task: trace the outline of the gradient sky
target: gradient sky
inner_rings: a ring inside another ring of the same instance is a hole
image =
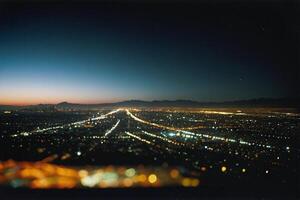
[[[266,97],[292,97],[298,95],[297,82],[299,75],[298,49],[299,39],[295,23],[296,19],[293,5],[273,4],[253,4],[249,5],[178,3],[89,3],[18,3],[1,3],[0,11],[0,104],[20,104],[57,103],[63,101],[83,103],[93,103],[112,102],[133,99],[147,100],[178,99],[188,99],[202,101],[220,101]]]

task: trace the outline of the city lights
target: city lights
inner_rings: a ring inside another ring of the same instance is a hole
[[[85,187],[89,188],[142,187],[161,187],[167,185],[178,185],[184,187],[197,187],[205,184],[212,177],[219,177],[222,173],[224,180],[218,179],[221,183],[226,183],[226,178],[233,179],[253,178],[262,179],[264,175],[275,176],[279,173],[270,173],[271,168],[280,169],[287,166],[292,156],[296,156],[295,147],[288,143],[296,129],[299,115],[292,115],[272,114],[272,116],[256,113],[237,112],[209,111],[194,109],[154,109],[117,108],[109,110],[94,111],[67,112],[69,118],[64,116],[63,123],[58,123],[54,118],[44,123],[37,123],[36,128],[26,130],[14,131],[1,138],[6,142],[1,145],[11,145],[11,150],[5,152],[12,157],[20,151],[25,159],[34,156],[37,162],[29,163],[21,163],[10,161],[0,164],[0,180],[14,187],[47,188],[76,188]],[[131,167],[109,165],[105,167],[67,167],[69,163],[73,166],[83,163],[102,166],[102,163],[121,162],[133,163]],[[13,176],[4,170],[19,165],[23,166]],[[154,163],[154,168],[145,170],[144,163]],[[159,172],[160,166],[170,166],[167,171]],[[50,163],[60,163],[63,165],[54,165]],[[55,116],[61,113],[51,113]],[[281,131],[286,130],[286,135]],[[265,119],[259,121],[259,117]],[[27,179],[33,179],[29,183]],[[257,172],[254,176],[252,172]],[[183,171],[186,177],[182,175]]]

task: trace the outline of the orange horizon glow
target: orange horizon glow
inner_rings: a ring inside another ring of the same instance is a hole
[[[63,99],[56,100],[52,99],[48,101],[47,100],[43,101],[37,100],[17,100],[1,99],[0,101],[0,105],[20,106],[26,106],[42,104],[57,104],[63,102],[73,103],[80,104],[100,104],[111,103],[115,103],[120,101],[124,101],[124,99],[115,99],[97,100],[87,100],[71,99],[67,99],[63,100]]]

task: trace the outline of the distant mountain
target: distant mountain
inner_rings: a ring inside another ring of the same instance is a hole
[[[108,105],[110,104],[81,104],[73,103],[63,102],[55,105],[55,109],[60,110],[89,110],[100,109],[107,106]]]
[[[118,103],[110,104],[110,106],[139,107],[233,107],[235,106],[240,107],[238,106],[245,107],[299,107],[300,105],[300,99],[278,99],[262,98],[258,98],[260,99],[241,100],[237,101],[215,102],[201,102],[189,100],[176,100],[146,101],[135,100],[119,102]]]
[[[113,103],[93,104],[79,104],[64,102],[58,104],[54,107],[59,110],[93,110],[105,108],[122,107],[296,107],[300,107],[300,103],[299,99],[279,99],[262,98],[258,99],[254,99],[236,101],[218,102],[201,102],[189,100],[162,100],[160,101],[156,100],[152,101],[132,100]]]
[[[5,105],[0,105],[0,110],[18,110],[23,108],[23,106],[19,106]]]
[[[80,110],[99,109],[103,108],[122,107],[194,107],[201,106],[200,102],[188,100],[177,100],[169,101],[171,100],[153,101],[132,100],[128,100],[130,101],[125,101],[113,103],[95,104],[78,104],[63,102],[56,105],[56,109],[61,110],[75,110],[79,109]]]
[[[300,99],[297,98],[293,99],[281,98],[283,99],[260,98],[258,99],[253,99],[236,101],[216,102],[201,102],[189,100],[165,100],[157,101],[159,100],[152,101],[132,100],[113,103],[91,104],[80,104],[74,103],[62,102],[58,104],[43,104],[27,106],[18,106],[0,105],[0,110],[20,110],[43,111],[66,110],[94,110],[106,108],[123,107],[289,107],[300,108]]]
[[[39,104],[37,105],[20,106],[6,105],[0,105],[0,110],[9,110],[11,111],[16,110],[20,110],[37,111],[55,111],[56,109],[55,110],[55,105],[51,104]]]

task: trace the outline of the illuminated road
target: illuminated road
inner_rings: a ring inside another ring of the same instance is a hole
[[[210,135],[206,134],[200,134],[202,133],[196,134],[192,132],[188,131],[187,131],[183,129],[179,129],[172,127],[162,125],[146,121],[137,117],[131,113],[127,108],[126,111],[127,115],[131,117],[133,119],[139,122],[156,127],[169,130],[175,131],[181,133],[183,137],[191,138],[191,135],[194,139],[194,137],[207,138],[205,139],[224,141],[222,142],[238,143],[242,145],[252,146],[256,146],[264,148],[269,148],[267,149],[273,148],[275,148],[270,145],[268,145],[257,143],[244,141],[242,140],[238,140],[230,138],[215,136]],[[187,129],[189,128],[184,128]]]
[[[73,126],[76,128],[80,127],[86,123],[90,121],[95,121],[104,119],[111,115],[113,115],[123,110],[129,117],[138,122],[158,128],[166,130],[174,131],[178,133],[180,137],[189,138],[189,139],[204,138],[214,141],[214,140],[221,141],[228,143],[237,143],[241,145],[254,146],[270,149],[275,147],[270,145],[253,142],[249,142],[242,140],[235,139],[226,137],[216,136],[207,134],[195,133],[187,130],[200,129],[205,127],[203,126],[189,127],[181,128],[177,128],[163,125],[147,121],[140,118],[131,113],[128,109],[118,108],[106,114],[97,117],[91,118],[85,120],[79,121],[64,125],[35,130],[30,132],[23,132],[19,134],[12,135],[12,137],[21,136],[28,136],[35,133],[42,133],[47,131],[65,128]],[[176,141],[169,140],[165,138],[148,132],[142,131],[145,134],[149,136],[158,138],[175,145],[184,145],[183,143],[179,143]],[[109,135],[119,124],[120,120],[118,120],[116,124],[109,130],[105,134],[105,136]],[[210,112],[206,111],[206,113],[211,114],[232,114],[234,113],[216,112]],[[239,115],[243,115],[245,113],[238,113]],[[137,136],[140,140],[144,140]],[[134,137],[133,134],[130,136]],[[125,132],[128,133],[130,132]]]
[[[152,144],[150,141],[143,139],[140,137],[131,133],[126,131],[125,133],[131,137],[132,137],[139,140],[140,141],[141,141],[148,144]]]
[[[84,124],[90,121],[92,121],[101,120],[106,118],[110,115],[114,114],[122,110],[123,109],[117,109],[105,114],[104,114],[100,116],[79,121],[64,125],[52,127],[44,128],[45,129],[40,129],[29,132],[23,132],[19,134],[15,134],[11,136],[13,137],[16,137],[20,135],[23,136],[28,136],[35,133],[42,133],[51,130],[61,129],[67,127],[75,126],[76,127]]]
[[[145,134],[146,134],[146,135],[160,139],[171,144],[176,145],[184,145],[184,144],[177,142],[161,136],[155,135],[155,134],[144,131],[141,132]]]
[[[114,110],[106,114],[99,116],[100,117],[91,118],[92,121],[99,120],[103,119],[110,115],[117,113],[120,111],[122,111],[122,109],[118,109]]]
[[[109,130],[106,132],[104,136],[108,136],[113,130],[115,130],[120,122],[120,120],[118,120],[114,126]]]
[[[168,126],[166,126],[158,124],[151,122],[146,121],[137,117],[131,113],[127,108],[126,111],[127,115],[128,115],[135,120],[142,123],[154,126],[156,127],[165,129],[175,131],[191,130],[195,129],[206,128],[203,126],[190,127],[184,128],[176,128]]]

